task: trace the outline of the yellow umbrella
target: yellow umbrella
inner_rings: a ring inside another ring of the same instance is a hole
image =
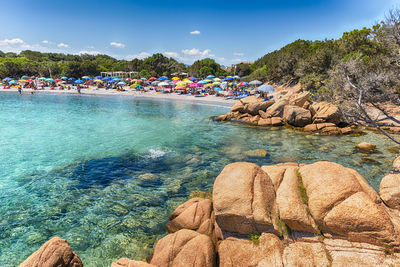
[[[178,77],[173,77],[172,80],[180,80],[180,78]]]
[[[183,79],[183,81],[190,81],[188,80],[190,79],[187,78]]]
[[[95,82],[104,82],[102,80],[98,79],[96,80],[93,81]]]
[[[180,84],[182,85],[177,85],[175,88],[175,90],[184,89],[186,88],[186,85]]]

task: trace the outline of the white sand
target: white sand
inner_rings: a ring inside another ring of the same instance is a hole
[[[199,97],[195,97],[191,95],[179,95],[174,93],[162,94],[164,93],[146,92],[140,92],[132,90],[123,91],[109,90],[99,89],[95,90],[91,89],[81,89],[81,95],[111,95],[132,96],[139,99],[149,99],[168,100],[190,102],[202,104],[211,104],[230,107],[238,100],[226,99],[222,97],[211,96]],[[36,94],[42,93],[59,94],[78,94],[76,89],[66,90],[51,90],[47,89],[41,90],[23,89],[21,94],[31,94],[32,90]],[[8,89],[4,89],[0,88],[0,93],[9,92],[18,92],[17,88]]]

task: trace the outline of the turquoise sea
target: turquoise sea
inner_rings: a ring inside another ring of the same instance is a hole
[[[178,102],[137,99],[125,96],[82,96],[39,94],[22,96],[12,93],[2,93],[0,97],[0,267],[16,266],[51,237],[58,236],[65,238],[87,266],[109,266],[112,261],[122,257],[144,259],[152,250],[152,244],[166,233],[165,225],[169,214],[195,190],[211,191],[214,179],[226,164],[236,161],[251,161],[260,165],[291,161],[307,163],[325,159],[357,169],[376,190],[381,179],[390,168],[392,161],[396,155],[385,149],[395,146],[382,136],[372,133],[362,136],[325,137],[309,135],[287,129],[258,129],[238,124],[213,122],[208,117],[228,111],[225,107]],[[358,153],[354,148],[360,140],[376,143],[380,153],[370,155]],[[244,151],[261,148],[268,150],[268,156],[264,158],[245,157]]]

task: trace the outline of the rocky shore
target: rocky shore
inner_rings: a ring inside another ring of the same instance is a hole
[[[262,127],[277,126],[281,126],[286,125],[302,129],[303,131],[327,135],[334,135],[347,134],[352,132],[352,128],[344,123],[338,107],[332,103],[322,102],[311,103],[309,92],[281,90],[275,93],[274,100],[267,100],[261,99],[254,96],[250,96],[240,100],[233,106],[230,112],[212,118],[216,121],[234,121]]]
[[[374,190],[358,172],[333,162],[321,161],[310,164],[284,163],[260,167],[252,163],[238,162],[227,165],[215,180],[211,199],[201,198],[192,198],[178,207],[170,216],[170,220],[167,225],[168,235],[161,239],[155,244],[154,255],[149,263],[122,258],[112,264],[112,267],[155,266],[305,266],[400,266],[400,158],[393,162],[393,170],[382,179],[379,194]],[[79,258],[68,245],[67,241],[55,237],[48,241],[19,266],[84,266]]]

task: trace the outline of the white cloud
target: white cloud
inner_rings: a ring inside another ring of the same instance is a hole
[[[90,55],[95,55],[102,54],[98,51],[89,51],[83,50],[85,51],[81,51],[78,53],[76,54],[83,55],[85,54]]]
[[[57,47],[62,48],[69,48],[69,45],[68,45],[64,43],[59,43],[57,46]]]
[[[47,40],[43,40],[42,43],[44,44],[48,44],[51,43]]]
[[[233,54],[234,56],[238,56],[239,57],[244,56],[244,53],[238,52],[234,52]]]
[[[13,52],[17,53],[23,50],[42,50],[45,48],[38,44],[29,44],[19,38],[14,38],[12,39],[8,39],[0,40],[0,50],[6,52]]]
[[[209,53],[212,51],[210,49],[206,49],[202,51],[198,49],[194,48],[192,49],[186,49],[182,50],[182,53],[187,56],[198,56],[200,57],[215,56]]]
[[[176,52],[169,52],[167,51],[163,53],[165,56],[175,58],[179,58],[179,54]]]
[[[94,49],[96,47],[92,46],[87,46],[88,49]]]
[[[226,58],[221,57],[217,58],[219,61],[225,61],[225,59]]]
[[[152,55],[146,52],[142,52],[138,54],[128,55],[125,57],[127,60],[131,60],[136,58],[139,59],[143,59],[148,57]]]
[[[189,33],[192,35],[200,35],[200,31],[196,30]]]
[[[124,48],[126,46],[124,44],[115,42],[111,42],[110,45],[114,47],[120,48]]]

